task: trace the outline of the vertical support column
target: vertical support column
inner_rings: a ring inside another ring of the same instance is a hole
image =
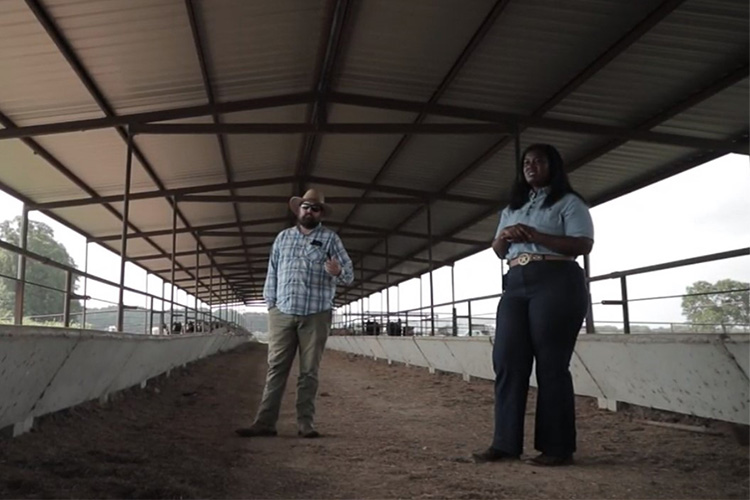
[[[360,274],[361,282],[360,280],[361,300],[361,320],[362,334],[364,335],[366,334],[365,321],[365,306],[364,283],[364,257],[362,257],[360,261]]]
[[[378,333],[381,333],[379,328],[383,328],[384,324],[384,313],[383,315],[384,309],[384,303],[383,305],[384,299],[384,294],[382,290],[380,292],[379,319],[380,317]]]
[[[422,274],[419,278],[420,301],[420,305],[418,317],[419,321],[419,334],[422,335],[423,333],[423,285]]]
[[[195,302],[195,310],[194,329],[194,333],[197,329],[197,326],[199,321],[198,312],[199,303],[198,305],[199,283],[199,275],[200,249],[200,245],[196,237],[196,248],[195,271],[194,296]]]
[[[88,272],[89,241],[88,239],[87,239],[85,244],[84,267],[84,274],[82,314],[81,326],[82,330],[86,328],[87,309],[87,302],[88,298],[87,294]]]
[[[401,309],[400,296],[400,284],[401,286],[400,282],[397,286],[396,290],[397,294],[397,311],[399,322],[400,322]],[[401,327],[401,330],[400,335],[403,336],[408,328],[408,311],[406,314],[404,327]]]
[[[66,328],[70,326],[71,302],[71,298],[73,282],[72,272],[68,269],[66,272],[65,292],[64,296],[63,313],[63,324]]]
[[[453,326],[452,330],[452,334],[455,338],[458,334],[458,322],[456,305],[455,290],[455,263],[451,263],[451,281],[452,303],[452,322]]]
[[[144,311],[145,311],[144,326],[145,334],[149,334],[152,332],[149,328],[149,316],[151,315],[150,310],[148,293],[149,295],[149,274],[147,270],[146,275],[146,281],[144,290],[145,294],[145,298]]]
[[[468,336],[471,337],[472,335],[472,312],[471,301],[470,299],[467,303],[468,309]]]
[[[626,278],[626,276],[621,276],[620,280],[621,284],[621,288],[622,308],[623,312],[624,334],[631,334],[630,327],[629,315],[628,296]]]
[[[172,222],[171,255],[170,293],[170,329],[174,324],[174,298],[175,280],[176,250],[176,234],[177,212],[177,203],[175,197],[172,197]]]
[[[153,297],[149,297],[150,300],[149,313],[148,334],[151,334],[153,331],[153,327],[154,305],[154,299]]]
[[[15,325],[23,325],[24,300],[25,296],[26,264],[26,257],[23,253],[18,255],[17,278],[15,285],[14,323]],[[29,209],[24,203],[22,213],[20,231],[19,238],[20,236],[19,246],[23,251],[27,251],[29,219],[28,221]]]
[[[588,304],[586,318],[586,333],[595,333],[594,321],[593,312],[590,284],[590,259],[589,255],[583,255],[584,264],[584,268],[587,292],[587,296]]]
[[[133,137],[128,127],[127,134],[127,153],[123,203],[120,260],[119,292],[116,328],[118,332],[122,332],[124,325],[124,282],[126,261],[127,249],[127,238],[129,215],[130,193],[130,188],[132,173]]]
[[[166,294],[165,290],[166,282],[167,281],[163,280],[161,290],[161,297],[160,326],[160,331],[164,334],[171,333],[171,324],[165,328],[166,323],[165,322],[165,300]]]
[[[221,277],[219,277],[218,292],[218,300],[217,319],[220,324],[222,320],[222,309],[224,298],[224,284],[221,280]]]
[[[209,319],[208,320],[208,332],[213,332],[213,264],[211,264],[210,269],[209,293],[208,312]]]
[[[432,248],[433,247],[431,205],[428,201],[427,206],[427,215],[428,237],[428,249],[430,293],[430,328],[431,330],[430,335],[435,336],[435,325],[434,302],[434,292],[433,269],[434,266]]]
[[[390,268],[389,249],[388,236],[385,237],[386,271],[386,334],[390,335],[390,322],[391,324],[390,315]]]

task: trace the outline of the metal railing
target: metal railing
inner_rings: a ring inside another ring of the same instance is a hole
[[[472,314],[472,305],[480,301],[499,299],[503,293],[493,294],[398,311],[340,312],[332,328],[356,334],[428,335],[472,336],[494,335],[494,313]],[[692,265],[742,257],[750,257],[750,248],[741,248],[735,250],[711,254],[601,275],[588,278],[589,292],[592,284],[612,280],[619,280],[621,295],[619,299],[605,300],[591,304],[583,328],[587,333],[598,333],[597,324],[601,326],[601,333],[614,333],[608,325],[622,325],[622,331],[617,333],[639,333],[650,325],[660,325],[662,330],[674,333],[693,333],[697,330],[707,333],[750,333],[750,325],[743,323],[696,323],[632,321],[630,317],[630,303],[669,299],[692,296],[737,293],[750,293],[750,288],[634,298],[628,298],[628,277]],[[594,322],[592,305],[616,305],[622,307],[623,320]],[[436,315],[431,312],[443,308],[451,308],[450,312]],[[467,314],[458,314],[457,306],[466,304]]]
[[[116,323],[118,302],[75,292],[75,284],[78,278],[95,281],[101,284],[133,293],[146,303],[148,307],[125,305],[124,317],[132,319],[123,323],[123,331],[129,333],[177,333],[177,323],[181,333],[200,332],[210,332],[217,328],[225,327],[234,330],[245,328],[243,314],[226,306],[213,310],[200,306],[191,308],[170,298],[160,296],[125,285],[120,284],[64,264],[1,240],[0,249],[39,263],[64,273],[65,287],[61,288],[0,273],[0,281],[4,281],[5,289],[12,292],[14,310],[5,310],[6,315],[0,315],[0,324],[29,324],[55,327],[88,329],[93,327],[87,320],[93,315],[113,315],[112,325],[97,328],[106,331],[116,331]],[[24,314],[24,301],[19,299],[18,294],[25,295],[35,288],[40,288],[60,295],[59,311],[36,315]],[[109,304],[109,308],[86,308],[86,302],[95,302]],[[81,311],[74,311],[75,302],[80,303]],[[139,328],[132,328],[135,323]],[[140,319],[133,321],[134,316]],[[161,304],[160,308],[154,304]]]

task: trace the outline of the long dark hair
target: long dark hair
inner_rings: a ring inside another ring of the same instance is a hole
[[[539,143],[530,145],[525,149],[516,168],[516,175],[514,183],[511,190],[511,194],[509,206],[512,210],[518,209],[528,201],[531,187],[526,180],[523,171],[523,162],[527,154],[533,151],[541,153],[545,155],[548,161],[549,175],[549,184],[550,190],[542,206],[547,207],[551,206],[568,193],[571,193],[578,197],[586,203],[585,199],[571,187],[566,173],[564,169],[563,160],[558,150],[552,145]]]

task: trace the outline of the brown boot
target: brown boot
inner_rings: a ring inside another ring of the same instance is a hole
[[[240,428],[235,430],[236,434],[242,437],[264,437],[277,436],[277,431],[275,428],[261,425],[257,423],[253,423],[250,427],[246,428]]]

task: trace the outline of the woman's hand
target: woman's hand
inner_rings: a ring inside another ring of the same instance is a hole
[[[537,243],[540,234],[537,230],[530,226],[523,224],[514,224],[516,225],[506,227],[500,232],[499,237],[511,243],[516,243],[520,242],[533,243]]]

